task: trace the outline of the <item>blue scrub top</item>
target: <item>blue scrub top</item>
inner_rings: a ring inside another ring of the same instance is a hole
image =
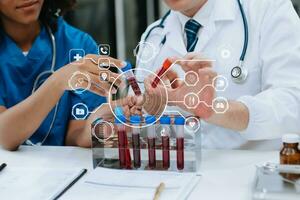
[[[50,37],[45,27],[43,27],[39,35],[34,42],[27,56],[25,56],[20,48],[8,36],[1,32],[0,41],[0,105],[9,108],[19,103],[31,95],[33,84],[39,74],[51,68],[52,56],[52,49]],[[64,145],[69,121],[73,119],[73,117],[71,113],[73,105],[81,102],[87,105],[90,112],[96,108],[101,104],[106,102],[106,98],[99,96],[87,91],[80,94],[70,91],[65,91],[59,102],[58,112],[52,130],[43,145]],[[97,54],[97,43],[87,34],[82,32],[66,23],[62,18],[59,18],[57,31],[54,35],[56,40],[56,48],[57,50],[55,71],[69,63],[69,49],[83,49],[86,54]],[[36,132],[29,139],[34,143],[41,142],[49,130],[50,124],[53,118],[54,110],[52,110]],[[32,112],[39,108],[37,107],[32,109]]]

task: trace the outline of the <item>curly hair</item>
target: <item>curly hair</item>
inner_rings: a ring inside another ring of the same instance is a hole
[[[47,25],[55,32],[57,28],[57,19],[58,17],[63,15],[68,11],[73,9],[75,4],[76,4],[76,0],[44,0],[44,4],[43,4],[39,19],[40,19],[43,24]]]

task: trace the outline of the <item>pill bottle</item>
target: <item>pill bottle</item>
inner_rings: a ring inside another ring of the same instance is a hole
[[[299,146],[300,136],[296,134],[284,134],[282,138],[283,145],[281,150],[280,153],[280,164],[288,164],[295,165],[299,164],[300,166],[300,153]]]
[[[280,164],[289,165],[300,165],[300,156],[299,143],[300,139],[299,135],[295,134],[284,134],[282,138],[283,145],[281,150],[280,153]],[[298,180],[300,177],[300,175],[299,174],[291,173],[280,173],[280,175],[287,179],[294,181]]]

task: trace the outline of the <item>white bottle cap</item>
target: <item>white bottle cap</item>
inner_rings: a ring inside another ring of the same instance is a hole
[[[300,136],[296,134],[286,134],[282,136],[282,142],[285,143],[299,143],[300,139]]]

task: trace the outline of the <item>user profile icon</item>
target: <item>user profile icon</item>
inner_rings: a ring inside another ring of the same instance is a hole
[[[100,44],[98,48],[98,51],[99,55],[108,56],[110,55],[110,45],[106,44]]]
[[[86,105],[83,103],[79,103],[75,104],[72,108],[72,116],[77,120],[85,120],[87,117],[89,113],[89,111],[87,105]]]

